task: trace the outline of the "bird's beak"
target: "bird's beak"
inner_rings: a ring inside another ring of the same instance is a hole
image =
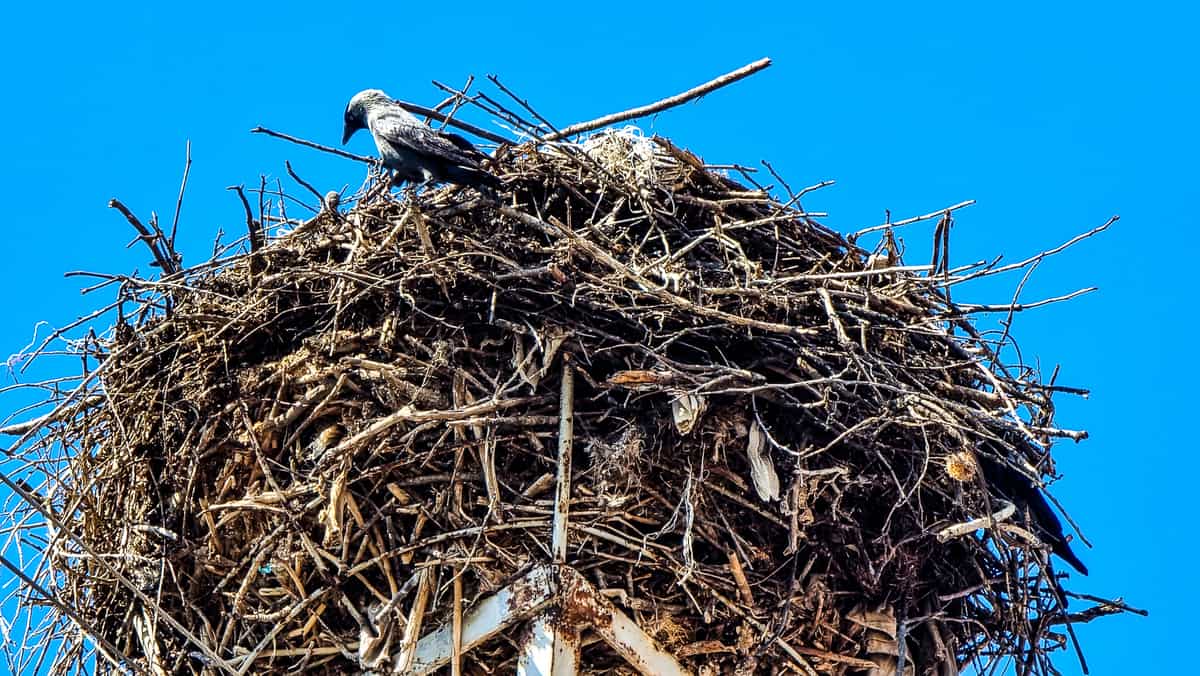
[[[348,126],[344,126],[342,141],[342,144],[345,145],[353,135],[356,130],[347,125]]]

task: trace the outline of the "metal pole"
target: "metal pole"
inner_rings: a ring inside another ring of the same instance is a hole
[[[561,381],[560,410],[560,421],[558,439],[558,463],[557,486],[552,536],[551,551],[555,563],[562,564],[566,562],[568,533],[568,526],[571,484],[573,432],[573,407],[574,373],[569,354],[564,354]]]
[[[567,626],[556,618],[545,613],[534,620],[531,627],[532,633],[519,658],[517,666],[517,676],[577,676],[581,644],[579,628]]]

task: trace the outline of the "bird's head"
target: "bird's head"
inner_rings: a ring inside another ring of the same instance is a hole
[[[342,143],[345,144],[358,130],[366,128],[368,111],[377,103],[386,103],[392,101],[383,91],[375,89],[369,89],[360,92],[352,97],[346,108],[344,115],[344,122]]]

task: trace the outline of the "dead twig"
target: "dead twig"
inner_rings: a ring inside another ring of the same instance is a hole
[[[763,58],[677,95],[643,106],[608,115],[589,121],[571,125],[560,131],[543,136],[544,141],[552,142],[611,125],[648,116],[685,103],[754,74],[770,66],[772,61],[768,58]]]
[[[190,138],[186,143],[185,148],[185,163],[179,192],[172,221],[171,232],[169,238],[167,239],[168,249],[173,250],[176,238],[178,224],[185,192],[190,172],[190,168],[192,163]]]

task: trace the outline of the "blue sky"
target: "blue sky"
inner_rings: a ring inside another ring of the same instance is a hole
[[[153,210],[169,223],[179,185],[185,142],[191,140],[194,165],[181,219],[180,248],[192,264],[207,257],[216,228],[241,235],[241,208],[225,186],[284,175],[285,158],[322,191],[360,183],[363,167],[246,132],[256,124],[336,145],[344,103],[355,90],[376,86],[404,99],[431,104],[441,98],[429,80],[454,84],[495,72],[559,126],[654,100],[766,55],[774,67],[734,87],[639,124],[718,163],[771,161],[796,187],[836,178],[838,182],[804,202],[809,210],[829,211],[828,225],[846,232],[881,222],[886,208],[898,219],[974,198],[978,204],[958,214],[951,263],[961,264],[1004,253],[1011,261],[1050,247],[1119,213],[1115,228],[1042,265],[1021,298],[1029,301],[1095,285],[1100,292],[1018,317],[1014,328],[1027,360],[1062,365],[1059,383],[1092,388],[1090,400],[1060,399],[1059,423],[1092,431],[1091,440],[1058,448],[1065,477],[1054,489],[1097,547],[1080,553],[1093,572],[1077,589],[1151,609],[1150,617],[1121,616],[1077,628],[1095,674],[1175,671],[1197,600],[1188,566],[1198,553],[1189,527],[1197,512],[1192,479],[1200,470],[1190,425],[1196,368],[1186,345],[1196,288],[1187,247],[1197,228],[1200,68],[1192,32],[1200,17],[1185,3],[892,3],[846,7],[764,2],[730,7],[729,3],[590,4],[579,10],[551,3],[242,3],[193,9],[156,3],[124,8],[86,3],[21,3],[7,9],[0,35],[0,60],[7,65],[0,139],[0,181],[9,195],[3,208],[8,255],[0,273],[6,309],[0,324],[0,353],[10,355],[29,343],[35,323],[63,324],[95,307],[64,270],[148,271],[142,249],[123,249],[131,230],[105,203],[116,196],[145,218]],[[959,293],[972,300],[1007,301],[1016,277]],[[931,226],[904,231],[913,263],[924,262]],[[1056,660],[1067,675],[1079,672],[1071,654]],[[350,144],[357,153],[371,151],[365,134]]]

